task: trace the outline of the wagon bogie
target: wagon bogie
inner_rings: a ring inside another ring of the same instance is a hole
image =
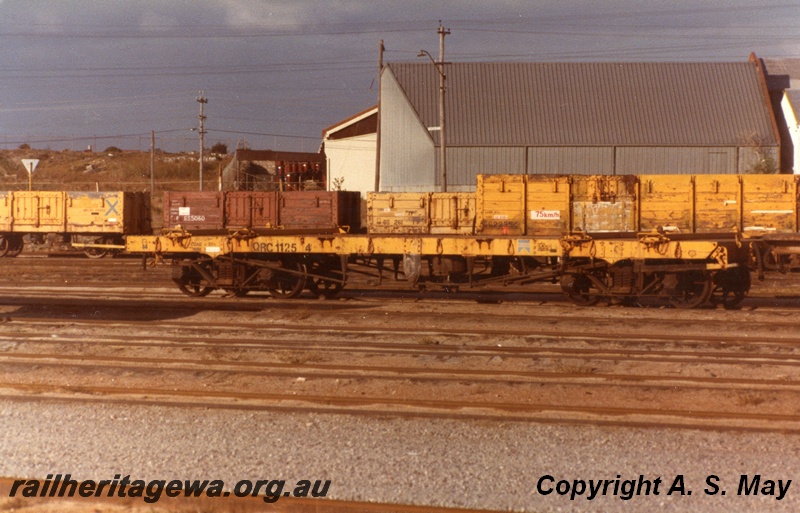
[[[661,261],[622,261],[608,266],[602,262],[588,261],[570,262],[561,278],[562,291],[571,302],[581,306],[593,305],[601,301],[616,302],[627,305],[651,301],[664,301],[676,308],[694,308],[708,304],[716,287],[722,286],[715,278],[717,272],[707,268],[707,264],[667,260]],[[724,294],[719,289],[718,293],[728,304],[733,302],[733,290],[739,291],[738,285],[727,285]],[[732,284],[732,278],[724,283]],[[733,278],[734,274],[726,275]],[[749,272],[744,268],[743,272]]]

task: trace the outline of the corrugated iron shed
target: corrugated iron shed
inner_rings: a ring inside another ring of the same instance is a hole
[[[755,62],[735,63],[453,63],[444,65],[447,78],[447,145],[452,146],[708,146],[741,145],[756,136],[766,146],[777,145],[768,100],[761,87],[761,77]],[[394,63],[388,65],[424,125],[430,127],[438,126],[438,72],[431,63]],[[430,133],[438,145],[436,130]]]

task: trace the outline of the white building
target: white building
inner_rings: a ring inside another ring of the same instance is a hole
[[[367,193],[375,190],[378,107],[373,107],[323,130],[323,140],[324,152],[327,159],[328,181],[327,186],[328,190],[335,190],[360,191],[363,199]]]
[[[794,174],[800,174],[800,90],[786,90],[781,101],[781,106],[787,126],[793,152]],[[785,141],[785,145],[790,141]]]
[[[766,82],[778,126],[780,131],[782,172],[800,174],[800,129],[797,124],[800,117],[800,59],[795,58],[787,59],[764,59],[767,72]]]

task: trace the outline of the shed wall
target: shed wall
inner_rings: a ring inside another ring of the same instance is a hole
[[[781,106],[785,118],[787,122],[788,129],[790,136],[790,141],[783,141],[784,146],[789,142],[792,146],[792,162],[785,167],[792,169],[794,174],[800,174],[800,123],[793,107],[794,102],[792,102],[789,95],[785,94],[782,99]]]
[[[616,149],[616,174],[737,174],[737,147],[622,147]]]
[[[433,142],[428,132],[389,69],[385,67],[382,75],[381,124],[381,169],[380,190],[385,191],[405,190],[410,191],[432,191],[435,185],[436,159]]]
[[[447,173],[448,191],[453,186],[465,186],[474,191],[478,174],[525,174],[526,170],[525,159],[525,150],[521,147],[447,147]],[[439,171],[438,157],[436,181],[437,187],[441,186],[441,175]]]
[[[610,147],[529,147],[527,151],[528,155],[527,174],[613,174],[614,164],[614,149]]]

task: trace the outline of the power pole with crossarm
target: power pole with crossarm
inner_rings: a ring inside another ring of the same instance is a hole
[[[202,90],[199,97],[195,100],[200,104],[199,125],[199,129],[198,129],[200,141],[199,156],[199,190],[203,192],[203,177],[204,155],[204,137],[205,133],[204,126],[204,121],[206,117],[204,114],[204,105],[208,103],[208,99],[203,96]]]

